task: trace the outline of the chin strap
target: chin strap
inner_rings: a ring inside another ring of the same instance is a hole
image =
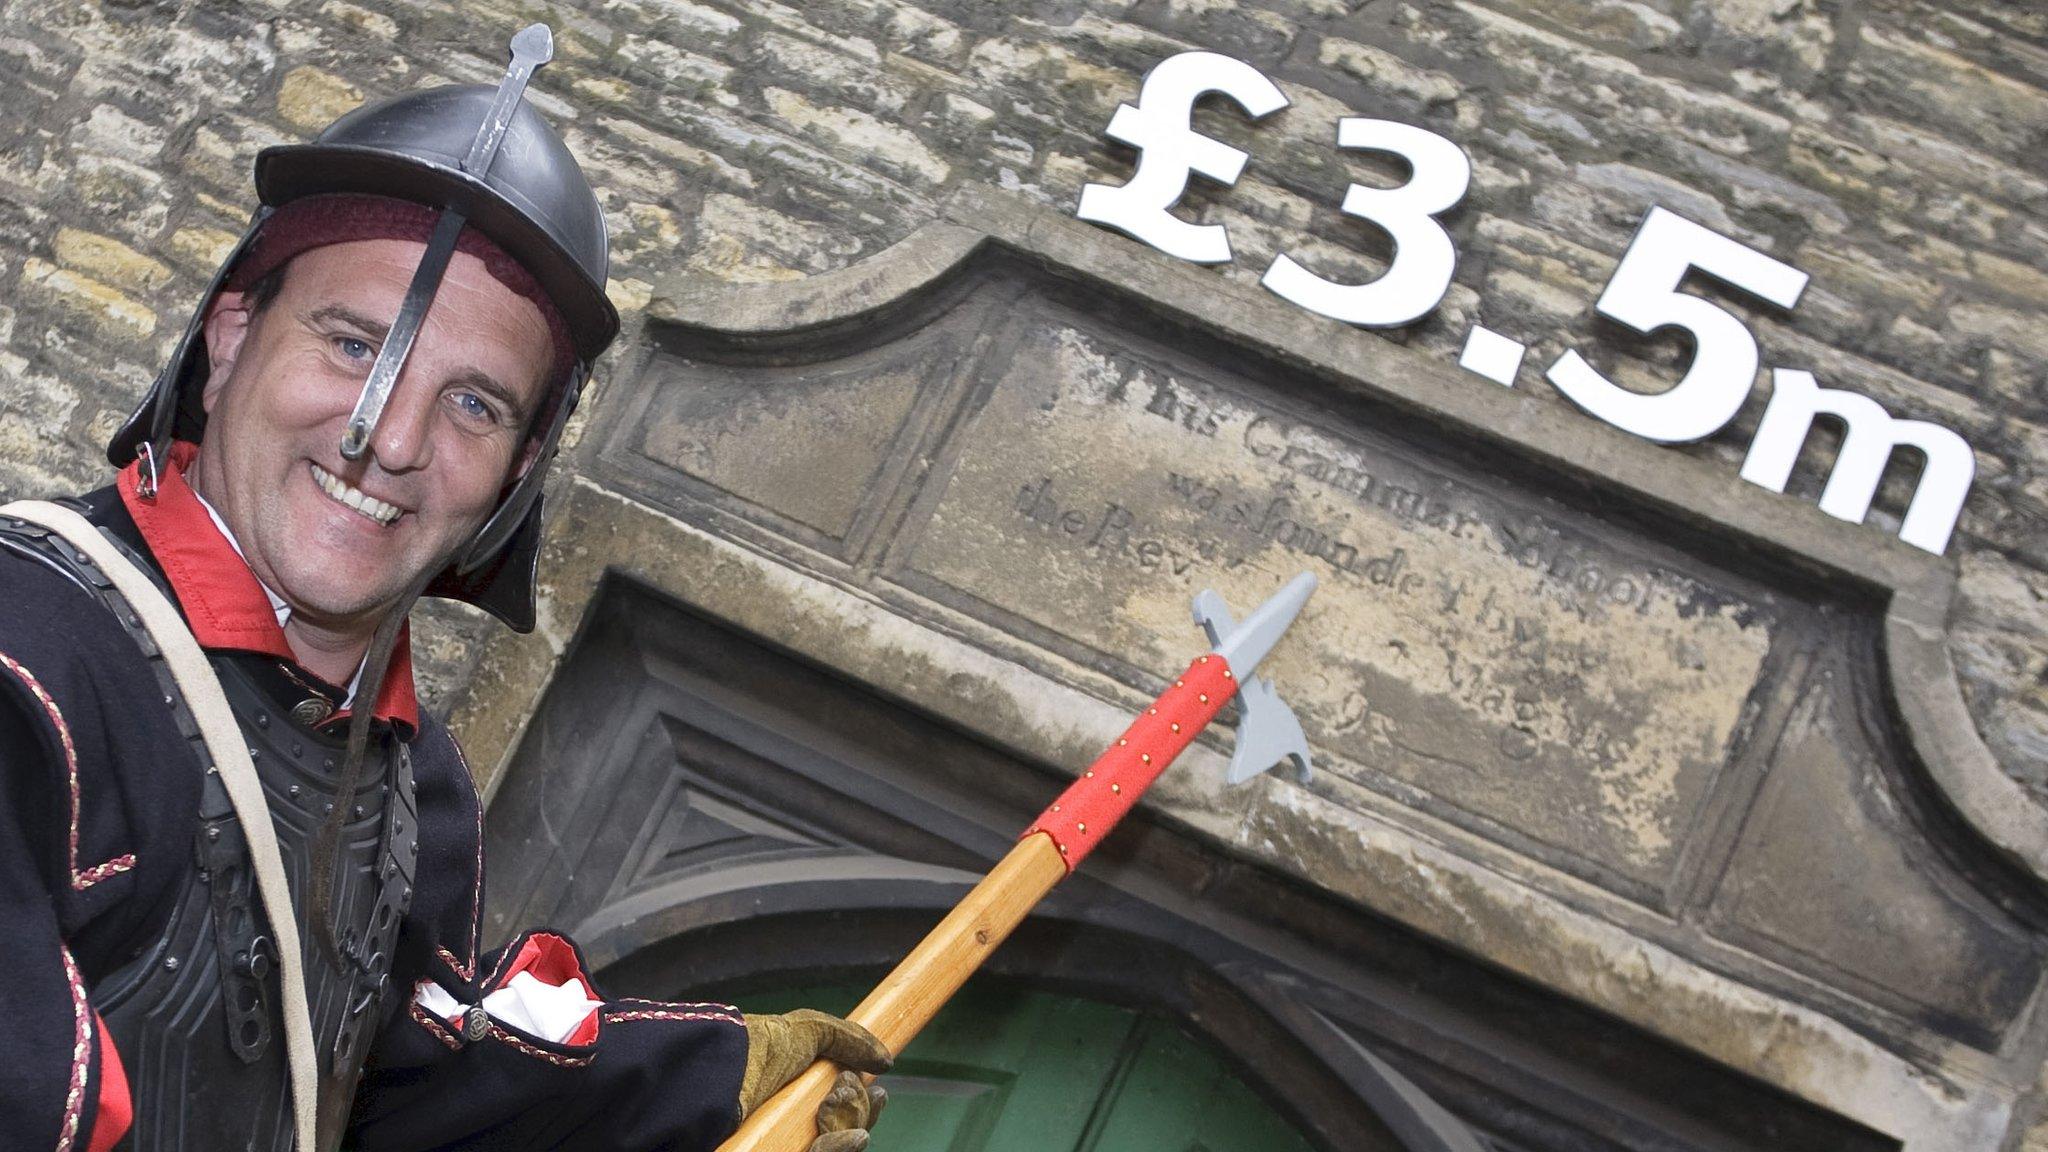
[[[312,863],[306,902],[307,924],[338,971],[351,971],[355,968],[347,944],[337,936],[334,909],[335,884],[345,846],[343,834],[364,776],[375,710],[396,643],[410,612],[435,568],[413,580],[377,627],[369,644],[350,717],[345,753],[330,812],[314,837],[310,853]],[[306,1152],[333,1152],[339,1145],[348,1116],[348,1093],[331,1091],[334,1084],[352,1085],[352,1076],[337,1066],[334,1078],[323,1085],[318,1104],[317,1143],[302,1146]],[[339,1033],[332,1039],[338,1059],[351,1024],[345,1015]]]
[[[361,782],[375,709],[398,638],[414,604],[437,568],[415,579],[377,627],[370,641],[350,716],[343,762],[331,810],[315,837],[312,852],[313,866],[307,903],[307,914],[331,960],[342,966],[344,949],[336,936],[332,916],[333,887],[343,845],[341,835]]]

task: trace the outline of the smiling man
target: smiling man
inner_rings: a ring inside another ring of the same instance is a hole
[[[404,620],[421,593],[471,602],[519,629],[531,628],[542,474],[590,369],[619,327],[604,291],[608,249],[596,197],[557,136],[520,97],[527,76],[515,66],[504,84],[419,91],[350,113],[309,144],[268,149],[257,160],[258,216],[217,276],[169,366],[110,447],[117,483],[66,503],[83,521],[23,504],[0,518],[0,923],[10,945],[0,1055],[0,1129],[9,1148],[212,1152],[219,1149],[710,1148],[778,1087],[820,1056],[875,1073],[890,1056],[864,1029],[816,1012],[749,1017],[726,1005],[606,999],[565,936],[537,930],[484,950],[482,807],[453,736],[415,703]],[[816,1152],[858,1152],[881,1096],[848,1073],[822,1111]],[[179,642],[140,609],[159,589],[183,621]],[[206,731],[212,700],[233,718],[226,743]],[[111,574],[132,567],[147,597],[124,595]]]
[[[508,480],[531,465],[536,447],[526,431],[558,366],[549,321],[539,302],[495,280],[476,254],[455,250],[407,362],[407,387],[395,390],[363,459],[350,462],[340,452],[341,433],[419,261],[421,244],[403,239],[365,239],[317,246],[273,267],[297,239],[431,225],[428,210],[362,198],[326,197],[297,202],[276,230],[282,242],[257,248],[241,276],[252,288],[220,295],[203,330],[212,373],[201,395],[208,419],[203,450],[191,472],[191,485],[225,519],[256,579],[294,606],[283,628],[308,669],[344,683],[362,659],[367,637],[416,574],[442,566],[492,512]],[[294,224],[294,218],[337,213],[355,217],[345,224]]]

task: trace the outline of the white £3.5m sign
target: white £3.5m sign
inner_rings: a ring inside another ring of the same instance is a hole
[[[1793,309],[1808,283],[1807,273],[1660,207],[1651,206],[1594,307],[1596,312],[1645,335],[1675,326],[1690,334],[1695,352],[1680,381],[1661,393],[1641,394],[1613,384],[1577,351],[1567,351],[1546,370],[1546,378],[1578,407],[1619,428],[1662,444],[1698,441],[1728,425],[1750,395],[1761,362],[1757,341],[1741,320],[1707,299],[1678,291],[1687,271],[1695,271],[1781,309]],[[1234,185],[1249,155],[1191,129],[1193,105],[1208,93],[1222,94],[1257,120],[1289,104],[1273,81],[1242,60],[1195,50],[1168,57],[1146,75],[1137,102],[1117,108],[1106,134],[1141,151],[1136,172],[1124,186],[1087,184],[1076,209],[1080,218],[1115,228],[1175,257],[1204,264],[1233,259],[1225,227],[1189,223],[1169,213],[1194,173]],[[1408,183],[1389,189],[1351,184],[1340,207],[1388,233],[1396,256],[1381,277],[1359,285],[1335,282],[1310,271],[1285,254],[1277,255],[1262,277],[1263,286],[1304,309],[1356,325],[1383,328],[1410,324],[1436,309],[1449,289],[1458,254],[1437,216],[1459,204],[1469,187],[1471,164],[1457,144],[1427,129],[1387,120],[1346,117],[1337,122],[1338,147],[1398,155],[1412,171]],[[1863,522],[1894,448],[1918,449],[1925,461],[1898,533],[1901,540],[1938,555],[1946,549],[1975,474],[1974,453],[1956,432],[1927,422],[1895,419],[1877,402],[1852,392],[1821,388],[1809,372],[1773,367],[1773,391],[1741,468],[1742,479],[1782,494],[1816,417],[1824,413],[1842,422],[1844,437],[1818,507],[1847,522]],[[1525,345],[1475,324],[1468,335],[1460,366],[1511,388],[1518,373]]]

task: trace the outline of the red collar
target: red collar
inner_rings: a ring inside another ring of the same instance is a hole
[[[123,469],[116,483],[120,496],[172,588],[196,639],[203,648],[233,650],[265,654],[296,665],[296,659],[261,583],[213,521],[184,476],[199,450],[194,443],[175,442],[160,474],[157,497],[147,500],[139,495],[140,461]],[[378,695],[374,715],[379,720],[399,722],[417,731],[418,709],[412,670],[408,624],[400,635]],[[329,722],[346,716],[338,712]]]

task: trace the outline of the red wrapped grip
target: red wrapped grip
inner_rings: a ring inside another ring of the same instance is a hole
[[[1238,687],[1225,659],[1213,653],[1199,657],[1178,680],[1170,687],[1023,834],[1048,833],[1058,846],[1069,873],[1109,832],[1160,774],[1214,718]]]

